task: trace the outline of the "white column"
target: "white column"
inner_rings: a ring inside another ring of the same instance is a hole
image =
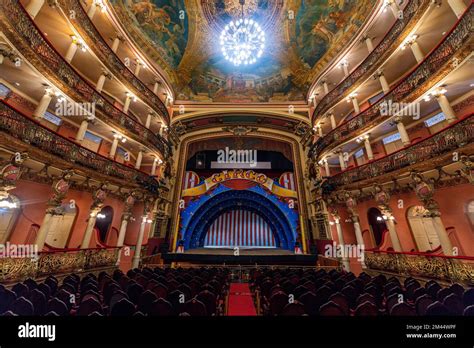
[[[383,72],[378,72],[377,75],[379,81],[381,85],[382,89],[384,93],[385,94],[386,94],[390,91],[390,87],[385,76],[384,76]]]
[[[102,92],[106,79],[106,78],[110,76],[108,72],[104,71],[103,71],[99,77],[99,78],[96,85],[96,89],[99,93]]]
[[[453,255],[453,247],[445,228],[443,223],[440,217],[436,216],[432,218],[433,220],[433,225],[439,238],[442,249],[444,254],[447,255]]]
[[[440,107],[448,122],[449,123],[451,123],[457,120],[457,119],[456,115],[447,98],[444,94],[440,94],[436,96],[436,98]]]
[[[328,85],[326,80],[323,80],[322,84],[323,86],[324,93],[327,94],[329,93],[329,90]]]
[[[143,156],[143,152],[140,150],[138,153],[136,160],[135,168],[138,169],[140,169]]]
[[[156,172],[156,169],[158,160],[156,157],[153,161],[151,172],[151,176],[155,176]]]
[[[365,42],[367,46],[369,53],[371,53],[372,52],[374,48],[372,40],[369,35],[365,37]]]
[[[331,124],[331,128],[334,129],[337,127],[337,126],[335,118],[334,113],[331,112],[329,115]]]
[[[159,131],[159,135],[162,136],[163,136],[164,128],[165,127],[163,123],[161,123]]]
[[[110,151],[109,156],[109,158],[114,159],[116,152],[118,144],[119,138],[114,136],[114,137]]]
[[[145,127],[149,129],[150,127],[153,113],[151,112],[150,111],[147,115],[146,124],[145,122]]]
[[[81,245],[81,249],[84,249],[89,248],[90,242],[95,224],[96,222],[98,212],[101,210],[95,209],[90,212],[90,213],[87,226],[86,229]]]
[[[345,244],[343,236],[343,232],[340,223],[339,219],[335,219],[335,223],[339,244],[342,250],[342,261],[344,268],[345,271],[350,272],[350,263],[345,251]]]
[[[388,4],[393,14],[396,19],[399,19],[400,8],[398,6],[395,1],[396,0],[391,0]]]
[[[128,112],[131,101],[131,95],[127,93],[123,108],[123,113],[127,114]]]
[[[136,245],[135,247],[135,251],[134,255],[132,259],[132,268],[137,268],[139,265],[141,250],[142,245],[143,241],[145,226],[146,226],[147,216],[143,216],[142,219]]]
[[[134,73],[136,77],[139,77],[140,69],[141,69],[141,65],[142,65],[138,59],[136,61],[136,65]]]
[[[343,61],[341,64],[342,67],[344,72],[344,76],[347,77],[349,74],[348,67],[349,63],[347,61]]]
[[[37,244],[38,251],[42,250],[44,246],[46,238],[48,234],[51,223],[51,219],[53,216],[52,214],[47,212],[44,217],[41,225],[37,233],[37,235],[35,241],[36,246]]]
[[[353,218],[353,223],[356,237],[357,243],[361,248],[363,250],[365,250],[365,246],[363,238],[362,233],[359,222],[358,223],[358,218]],[[362,268],[367,268],[363,260],[361,263]]]
[[[396,125],[397,123],[397,128],[401,138],[402,144],[405,146],[407,146],[411,143],[407,132],[405,127],[403,123],[400,119],[395,119]]]
[[[402,250],[401,246],[396,229],[394,221],[391,215],[389,215],[387,220],[386,222],[389,233],[394,250],[394,251],[401,252]]]
[[[0,65],[3,64],[5,56],[3,55],[1,51],[0,52]]]
[[[49,89],[47,89],[41,99],[39,103],[33,113],[33,116],[37,118],[42,118],[44,114],[47,110],[52,99],[52,91]]]
[[[33,19],[35,18],[41,9],[45,2],[45,0],[30,0],[30,1],[26,7],[25,9],[31,17]]]
[[[355,114],[359,114],[360,113],[360,109],[358,101],[356,97],[354,96],[351,97],[351,98],[353,105],[355,113]]]
[[[119,247],[123,247],[126,233],[128,222],[129,217],[127,214],[126,216],[122,216],[122,219],[118,237],[117,242],[117,246]],[[117,266],[120,262],[121,255],[123,250],[120,250],[117,261]]]
[[[327,159],[325,159],[323,160],[325,168],[326,176],[330,176],[330,169],[329,164]]]
[[[76,53],[78,48],[78,44],[76,39],[73,39],[65,55],[65,60],[70,63],[74,57],[75,53]]]
[[[111,48],[114,53],[117,53],[118,48],[120,43],[122,40],[121,36],[119,34],[114,40]]]
[[[344,156],[341,150],[338,155],[340,165],[341,169],[341,170],[345,170],[346,168],[346,164],[344,160]]]
[[[374,158],[372,149],[370,141],[371,140],[367,137],[364,141],[364,143],[366,151],[369,161],[374,159],[372,158]]]
[[[87,14],[90,19],[92,20],[96,12],[97,6],[96,1],[92,1],[91,5],[88,10]]]
[[[76,139],[75,139],[78,143],[82,143],[83,140],[85,135],[88,128],[88,122],[87,120],[83,120],[80,125],[79,129],[76,134]]]
[[[463,0],[448,0],[447,2],[453,11],[455,15],[459,18],[461,17],[463,13],[467,10],[468,6],[467,7]]]
[[[416,41],[413,41],[409,44],[412,51],[417,62],[419,63],[424,60],[424,55],[419,45]]]
[[[156,94],[158,93],[158,89],[159,85],[158,81],[155,81],[153,88],[153,93]]]
[[[323,137],[323,133],[321,125],[319,125],[317,126],[318,134],[320,137]]]

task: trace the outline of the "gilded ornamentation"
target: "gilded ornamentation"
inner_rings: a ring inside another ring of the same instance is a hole
[[[22,165],[25,160],[29,158],[27,153],[18,153],[12,155],[9,162],[5,164],[1,164],[0,171],[0,199],[8,197],[8,192],[16,187],[16,183],[19,179],[23,171]]]

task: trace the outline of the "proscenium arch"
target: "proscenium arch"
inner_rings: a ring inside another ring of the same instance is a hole
[[[244,190],[230,190],[217,194],[196,210],[186,228],[183,234],[185,249],[189,249],[202,247],[204,243],[204,239],[211,224],[223,213],[237,208],[257,212],[269,225],[280,248],[291,250],[294,246],[295,240],[295,236],[290,224],[282,210],[267,198],[255,192]]]

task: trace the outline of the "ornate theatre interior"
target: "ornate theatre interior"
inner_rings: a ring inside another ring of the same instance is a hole
[[[166,315],[186,313],[190,315],[427,315],[441,313],[474,315],[474,112],[473,4],[466,0],[0,0],[0,314],[43,315],[53,312],[59,315]],[[76,294],[80,300],[67,302],[67,295]],[[176,302],[178,294],[185,294],[185,304]],[[295,294],[297,301],[287,303],[288,294]],[[401,293],[406,301],[393,301]]]

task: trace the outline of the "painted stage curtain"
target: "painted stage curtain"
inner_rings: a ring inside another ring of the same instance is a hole
[[[219,216],[210,227],[206,235],[204,243],[204,247],[236,247],[275,248],[276,242],[270,227],[259,215],[253,212],[242,210],[233,210]]]

